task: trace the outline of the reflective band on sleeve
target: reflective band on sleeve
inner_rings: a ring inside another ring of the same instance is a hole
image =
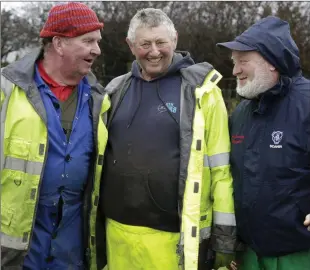
[[[200,229],[200,243],[204,240],[210,238],[211,232],[211,227],[208,227]]]
[[[176,252],[179,258],[179,260],[178,264],[180,267],[180,269],[184,269],[184,233],[182,232],[181,231],[180,236],[179,243],[177,244],[177,248]]]
[[[213,168],[215,167],[229,165],[229,153],[220,153],[222,154],[217,154],[212,156],[204,155],[204,167],[208,167]]]
[[[216,224],[221,225],[232,226],[236,226],[235,215],[230,213],[223,213],[214,211],[214,218],[213,222]]]
[[[182,231],[180,234],[180,238],[179,245],[185,246],[184,245],[184,234]]]
[[[43,164],[44,163],[39,162],[29,161],[21,159],[10,157],[5,157],[4,168],[5,169],[15,170],[24,172],[28,174],[35,175],[40,175],[42,170]]]
[[[8,236],[2,232],[0,233],[1,239],[1,246],[14,249],[21,250],[26,250],[28,247],[28,240],[27,242],[23,242],[23,238],[21,236],[20,238],[18,237]]]
[[[4,93],[5,96],[8,96],[10,91],[12,91],[13,85],[14,84],[1,74],[1,89]],[[4,68],[1,68],[1,72],[3,69]]]
[[[4,134],[6,117],[9,98],[13,88],[13,84],[3,76],[1,74],[1,81],[0,79],[1,85],[1,100],[0,109],[1,107],[0,114],[1,117],[0,122],[0,171],[4,170],[3,169],[4,163],[4,153],[3,148],[4,150],[4,143],[3,145],[4,139]],[[1,68],[2,72],[3,68]]]

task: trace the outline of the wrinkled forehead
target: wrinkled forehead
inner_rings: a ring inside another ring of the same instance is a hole
[[[82,35],[78,36],[79,39],[93,39],[100,40],[102,38],[101,35],[101,31],[99,30],[95,30],[90,32],[89,32]]]
[[[171,40],[168,29],[167,28],[165,25],[158,25],[160,26],[150,27],[142,26],[137,28],[135,34],[135,39],[136,41],[140,41],[144,40],[151,41],[159,39],[169,39]]]

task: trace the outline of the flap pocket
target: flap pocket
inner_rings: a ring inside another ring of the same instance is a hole
[[[4,154],[7,156],[11,156],[13,157],[26,159],[27,158],[29,154],[30,142],[22,139],[18,139],[14,138],[15,139],[9,139],[5,140],[6,147],[3,149],[7,149],[7,150]]]
[[[13,211],[11,209],[7,208],[6,207],[6,206],[2,204],[1,209],[1,226],[5,225],[6,226],[10,226],[13,216]]]

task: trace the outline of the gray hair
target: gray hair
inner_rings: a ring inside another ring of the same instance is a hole
[[[151,28],[156,27],[163,25],[167,28],[169,35],[171,39],[175,39],[176,37],[176,30],[173,23],[167,15],[166,13],[159,9],[151,8],[146,8],[138,11],[131,20],[130,23],[127,35],[127,38],[132,42],[136,41],[135,40],[136,34],[136,30],[141,27]]]

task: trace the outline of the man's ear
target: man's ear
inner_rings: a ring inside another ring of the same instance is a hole
[[[135,55],[134,52],[134,44],[127,38],[126,37],[126,41],[133,55]]]
[[[63,45],[62,47],[63,39],[62,41],[61,37],[55,36],[52,39],[52,43],[55,50],[60,56],[63,56]]]
[[[174,42],[174,50],[176,50],[178,39],[178,33],[176,30],[176,34]]]

